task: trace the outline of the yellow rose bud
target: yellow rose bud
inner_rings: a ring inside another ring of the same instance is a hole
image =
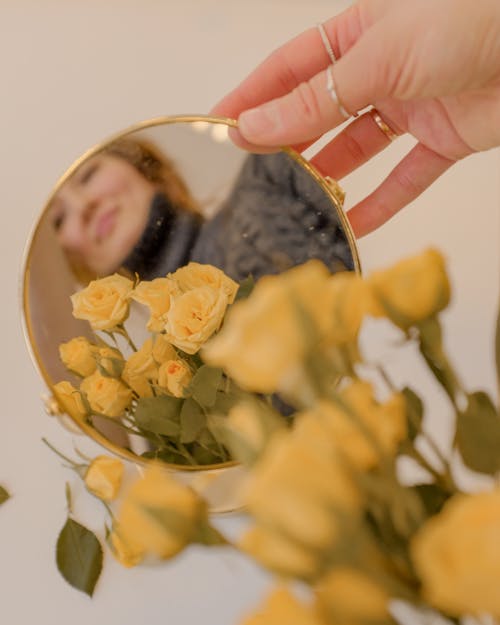
[[[279,530],[275,531],[271,528],[257,526],[244,533],[237,544],[238,548],[249,555],[266,568],[284,577],[308,580],[316,576],[319,568],[318,555],[298,543],[285,537]]]
[[[87,470],[84,477],[85,485],[90,492],[99,498],[105,501],[111,501],[117,497],[122,481],[124,471],[124,467],[121,460],[107,456],[102,455],[94,458]]]
[[[489,614],[500,618],[500,595],[499,591],[500,569],[500,490],[470,495],[456,495],[447,502],[441,512],[427,521],[412,540],[410,547],[411,554],[417,573],[423,584],[423,595],[430,605],[453,615],[460,616],[464,614]]]
[[[285,587],[278,587],[268,596],[263,606],[254,614],[244,619],[240,625],[326,625],[315,612],[313,608],[298,601],[296,597]]]
[[[234,305],[228,315],[221,332],[204,348],[203,357],[210,364],[221,367],[243,388],[265,393],[271,393],[286,387],[286,381],[300,366],[306,353],[320,336],[324,336],[331,323],[331,314],[328,303],[330,298],[326,287],[330,274],[322,262],[313,260],[277,276],[266,276],[260,279],[248,298]],[[310,324],[314,329],[312,337],[309,331]],[[308,317],[309,324],[304,322],[304,316]]]
[[[154,338],[153,349],[152,351],[154,360],[159,364],[162,364],[168,360],[175,360],[177,357],[177,353],[174,348],[171,344],[166,338],[164,334],[159,334]]]
[[[158,366],[153,357],[152,348],[153,344],[151,339],[147,339],[139,350],[131,355],[126,362],[122,374],[123,380],[141,397],[150,397],[154,395],[150,384],[156,384],[158,380]]]
[[[65,343],[62,343],[59,347],[59,352],[61,360],[68,369],[80,376],[86,377],[92,374],[96,369],[96,353],[97,347],[93,345],[84,337],[77,337]]]
[[[53,388],[54,395],[60,408],[70,416],[76,419],[82,419],[87,416],[87,411],[85,407],[79,389],[74,388],[72,384],[66,381],[61,381],[54,385]]]
[[[92,409],[97,413],[112,417],[118,417],[122,415],[130,404],[132,400],[132,391],[125,386],[122,382],[114,378],[102,376],[97,370],[95,373],[83,380],[80,386],[80,390],[85,394]]]
[[[160,366],[159,370],[158,385],[165,388],[175,397],[183,397],[185,389],[189,384],[193,376],[193,375],[187,363],[180,359],[166,361]]]
[[[178,269],[173,274],[169,274],[169,277],[176,281],[181,290],[185,292],[203,286],[208,286],[217,291],[222,290],[227,296],[229,303],[233,303],[239,287],[238,283],[229,278],[223,271],[209,264],[200,264],[195,262],[191,262],[185,266]]]
[[[316,413],[329,429],[331,439],[339,442],[341,452],[355,468],[366,470],[379,464],[382,454],[394,456],[400,443],[407,434],[406,415],[406,407],[404,399],[400,394],[393,394],[386,403],[382,404],[376,401],[371,385],[365,382],[358,381],[352,383],[339,394],[350,414],[335,404],[324,402],[317,406]]]
[[[389,621],[388,604],[390,598],[384,588],[370,578],[356,570],[341,566],[330,571],[319,583],[316,588],[317,602],[321,613],[329,623],[372,623]]]
[[[123,539],[119,529],[114,529],[108,539],[112,553],[118,562],[123,566],[127,568],[133,567],[140,563],[144,557],[144,552],[142,548],[132,541]]]
[[[221,290],[215,290],[207,286],[202,286],[191,290],[174,299],[167,316],[167,322],[165,328],[165,335],[168,341],[181,350],[189,354],[195,354],[205,342],[220,328],[228,303],[227,295]]]
[[[450,298],[450,285],[446,272],[444,258],[439,252],[434,249],[430,249],[421,254],[401,261],[391,268],[387,270],[374,273],[369,279],[368,283],[372,290],[374,303],[371,312],[374,316],[387,316],[397,325],[404,329],[435,315],[448,305]]]
[[[131,294],[131,298],[140,303],[147,306],[150,311],[150,318],[147,324],[147,329],[153,332],[159,332],[163,331],[167,318],[166,316],[170,308],[172,297],[180,295],[180,290],[177,284],[174,280],[167,278],[157,278],[151,281],[143,281],[138,283]]]
[[[125,496],[118,517],[118,523],[123,540],[134,544],[148,553],[154,554],[164,559],[173,557],[193,540],[202,522],[206,521],[206,505],[191,489],[177,482],[161,466],[153,465],[146,470],[143,478],[136,481]]]
[[[94,330],[111,330],[125,321],[129,312],[129,296],[133,287],[132,281],[118,274],[113,274],[102,279],[91,281],[87,287],[71,296],[74,317],[88,321]]]
[[[119,377],[123,367],[124,361],[123,357],[119,350],[105,346],[97,349],[97,359],[100,365],[107,373],[113,377]]]

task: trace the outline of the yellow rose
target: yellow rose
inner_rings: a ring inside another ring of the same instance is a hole
[[[329,272],[321,262],[313,260],[276,276],[266,276],[260,279],[248,298],[235,304],[229,312],[221,332],[204,348],[203,357],[210,364],[221,367],[243,388],[269,394],[288,386],[287,379],[296,372],[308,350],[312,349],[318,337],[324,336],[331,322],[331,314],[328,303],[330,299],[327,288]],[[309,319],[310,325],[314,326],[314,337],[309,333],[308,325],[304,323],[304,313]]]
[[[191,262],[185,266],[178,269],[173,274],[169,274],[169,277],[176,281],[180,288],[184,292],[203,286],[208,286],[212,288],[216,291],[222,290],[227,296],[229,303],[233,303],[239,287],[237,283],[230,278],[221,270],[209,264],[200,264],[195,262]]]
[[[180,359],[179,359],[165,361],[159,368],[158,382],[159,386],[167,389],[174,397],[183,397],[185,389],[189,384],[193,376],[193,375],[187,363]]]
[[[453,615],[488,613],[500,618],[500,490],[471,495],[456,495],[447,502],[441,512],[428,520],[414,537],[411,544],[411,555],[417,572],[423,584],[423,596],[431,605]]]
[[[126,362],[122,374],[123,380],[141,397],[151,397],[153,394],[151,383],[156,384],[158,380],[158,366],[154,359],[152,350],[153,344],[152,339],[147,339],[139,350],[131,355]]]
[[[388,603],[390,598],[385,589],[370,578],[356,570],[346,567],[339,567],[330,571],[319,583],[316,588],[316,596],[320,611],[327,621],[341,625],[355,623],[376,623],[391,622],[388,611]]]
[[[171,344],[162,333],[155,336],[153,346],[153,357],[157,364],[162,364],[168,360],[174,360],[177,358],[177,354],[174,348]]]
[[[118,274],[114,274],[104,278],[90,282],[87,287],[71,296],[74,317],[88,321],[94,330],[111,330],[125,321],[129,312],[129,296],[133,287],[132,281]]]
[[[111,501],[117,497],[122,481],[124,471],[124,467],[121,460],[107,456],[101,455],[93,459],[86,472],[84,478],[85,485],[90,492],[99,498],[105,501]]]
[[[112,553],[119,563],[128,568],[134,567],[141,562],[144,556],[143,548],[132,541],[128,540],[124,540],[119,529],[113,528],[108,540]]]
[[[353,272],[341,272],[331,277],[328,281],[326,288],[326,298],[331,318],[327,334],[328,341],[338,345],[356,341],[363,317],[367,313],[370,300],[369,290],[365,281],[359,276]]]
[[[147,306],[150,311],[150,318],[147,324],[147,329],[153,332],[161,332],[164,328],[166,321],[166,316],[170,308],[172,296],[180,295],[180,291],[176,282],[168,278],[157,278],[151,281],[145,281],[139,282],[131,294],[131,298],[140,303]]]
[[[86,377],[92,374],[96,369],[96,355],[97,347],[93,345],[84,337],[76,337],[65,343],[62,343],[59,347],[59,354],[62,361],[67,368],[78,375]]]
[[[207,286],[202,286],[191,290],[174,299],[167,316],[167,322],[165,328],[165,335],[167,340],[176,347],[189,354],[195,354],[211,335],[218,330],[224,317],[228,303],[227,295],[221,290],[215,290]]]
[[[145,551],[166,559],[174,556],[193,540],[202,522],[206,520],[206,505],[191,489],[177,482],[161,466],[153,465],[146,470],[143,478],[136,481],[125,496],[118,517],[118,524],[123,540],[137,546]]]
[[[83,380],[80,386],[80,390],[85,394],[91,407],[96,412],[111,417],[117,417],[121,416],[132,401],[132,391],[125,386],[122,382],[114,378],[102,376],[97,370],[95,373]]]
[[[248,617],[242,621],[241,625],[326,625],[315,612],[313,608],[306,605],[298,601],[290,591],[284,587],[278,587],[268,596],[264,604],[255,614]]]
[[[79,390],[73,387],[72,383],[65,381],[61,381],[54,385],[53,388],[54,395],[61,410],[62,410],[75,419],[82,419],[87,416],[87,411],[85,407]]]
[[[104,346],[97,349],[97,360],[99,361],[99,365],[109,374],[114,377],[119,377],[123,367],[124,361],[123,357],[119,350],[111,347]]]
[[[386,403],[382,404],[376,401],[371,385],[365,382],[355,381],[341,391],[340,397],[345,406],[345,410],[334,403],[323,402],[317,406],[316,413],[327,427],[333,440],[339,442],[339,452],[345,456],[354,467],[364,470],[376,466],[380,460],[380,453],[392,456],[396,453],[399,443],[404,439],[407,433],[406,418],[406,408],[404,398],[399,394],[392,395]]]
[[[371,311],[374,316],[387,316],[397,325],[405,329],[438,313],[448,305],[450,297],[450,285],[446,272],[444,258],[439,252],[434,249],[430,249],[421,254],[401,261],[391,268],[387,270],[374,273],[367,281],[372,290],[374,303]]]
[[[288,538],[280,532],[267,527],[257,526],[245,532],[236,545],[239,549],[250,556],[266,568],[281,576],[306,580],[312,579],[318,574],[319,564],[317,555],[295,541]]]

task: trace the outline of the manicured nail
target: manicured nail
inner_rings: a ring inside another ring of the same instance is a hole
[[[239,128],[241,133],[245,138],[253,140],[260,138],[269,138],[272,133],[279,127],[279,118],[278,109],[272,102],[265,105],[252,109],[246,111],[241,114],[239,118]]]

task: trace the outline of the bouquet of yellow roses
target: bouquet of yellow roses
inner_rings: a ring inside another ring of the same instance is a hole
[[[167,276],[149,281],[134,281],[117,274],[90,282],[88,286],[72,296],[73,316],[88,321],[95,336],[79,336],[59,346],[60,357],[69,371],[81,380],[77,388],[70,381],[61,381],[54,386],[55,396],[62,408],[75,418],[92,424],[96,418],[109,420],[123,428],[128,435],[146,438],[148,449],[142,455],[171,463],[197,465],[219,463],[229,460],[227,449],[222,445],[211,427],[210,414],[225,414],[233,403],[241,398],[242,392],[220,369],[203,364],[198,352],[207,340],[221,327],[227,310],[237,297],[245,296],[252,284],[248,282],[241,287],[217,268],[196,263],[190,263]],[[133,301],[149,310],[149,318],[145,325],[149,335],[138,348],[125,326]]]

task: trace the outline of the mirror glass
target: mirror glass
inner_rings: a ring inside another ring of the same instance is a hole
[[[28,339],[36,362],[49,387],[55,382],[68,379],[68,374],[59,357],[58,346],[76,336],[90,336],[89,325],[72,317],[70,295],[88,284],[90,280],[117,272],[147,280],[162,276],[191,261],[215,265],[236,281],[277,273],[313,258],[320,258],[332,272],[359,269],[355,247],[343,213],[328,185],[297,154],[287,151],[266,155],[250,154],[234,146],[227,136],[231,121],[209,118],[180,117],[159,119],[140,124],[87,152],[67,172],[56,185],[35,227],[27,252],[24,279],[24,310]],[[119,443],[119,435],[103,425],[102,433]]]

